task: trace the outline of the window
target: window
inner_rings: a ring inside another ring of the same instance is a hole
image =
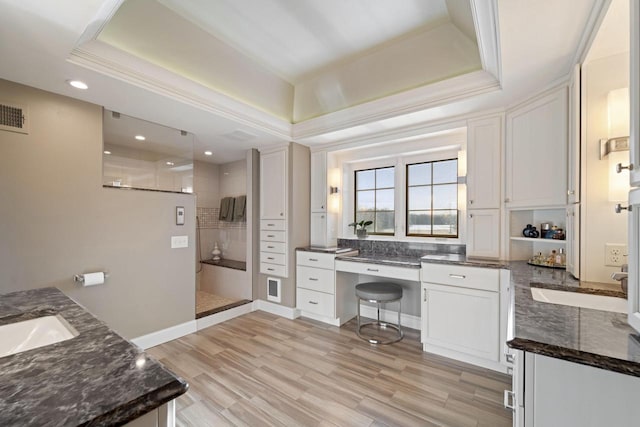
[[[448,237],[458,237],[457,158],[448,160],[428,162],[407,165],[407,236]]]
[[[395,185],[395,172],[394,167],[386,167],[373,169],[355,171],[355,222],[366,221],[373,221],[373,223],[368,229],[370,234],[393,235],[395,228],[394,218],[395,216],[394,199]]]

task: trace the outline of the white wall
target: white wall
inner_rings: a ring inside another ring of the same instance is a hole
[[[608,137],[607,114],[607,95],[612,90],[629,86],[629,57],[626,53],[591,61],[583,66],[583,83],[585,92],[583,113],[586,123],[586,133],[583,140],[583,181],[582,198],[583,220],[581,236],[584,250],[581,256],[582,273],[580,278],[584,281],[614,283],[610,278],[612,272],[619,271],[619,267],[604,267],[605,243],[627,244],[627,216],[625,212],[617,215],[614,211],[614,202],[609,200],[609,171],[610,165],[608,159],[599,160],[599,139]]]

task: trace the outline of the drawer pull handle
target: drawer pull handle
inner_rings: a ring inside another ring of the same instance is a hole
[[[374,272],[378,272],[379,270],[377,269],[367,268],[367,271]]]
[[[459,279],[465,279],[466,277],[465,275],[455,274],[450,274],[448,275],[452,278]]]
[[[276,226],[274,225],[276,224],[268,223],[267,226],[272,227]]]
[[[315,278],[310,277],[309,280],[310,281],[319,281],[317,280],[319,279]]]
[[[514,355],[509,353],[505,353],[505,358],[506,362],[514,364]]]
[[[274,249],[274,247],[272,246],[267,246],[267,248]]]
[[[309,261],[316,262],[319,260],[314,258],[309,258]]]
[[[513,411],[515,410],[514,406],[515,394],[513,391],[508,390],[504,390],[504,407]]]
[[[272,238],[276,237],[274,236],[276,235],[267,235],[267,237]]]
[[[276,271],[272,268],[267,268],[268,271]]]
[[[272,257],[267,257],[268,260],[276,260]]]
[[[314,305],[318,305],[318,302],[312,301],[307,301],[311,304]]]

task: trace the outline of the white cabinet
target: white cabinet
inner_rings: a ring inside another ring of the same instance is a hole
[[[315,152],[311,154],[311,212],[327,212],[327,191],[328,187],[327,180],[327,152]]]
[[[269,153],[261,154],[260,161],[260,215],[261,219],[286,219],[287,210],[288,188],[288,171],[287,148]]]
[[[521,105],[507,113],[506,170],[506,196],[505,201],[507,207],[530,207],[565,206],[567,198],[567,88],[563,87],[547,94]]]
[[[580,155],[581,146],[581,69],[579,64],[575,66],[569,88],[569,106],[568,110],[569,114],[568,155],[568,178],[567,189],[568,203],[572,204],[580,202],[580,174],[581,154]]]
[[[502,168],[502,158],[501,154],[502,140],[502,115],[485,119],[469,121],[467,129],[468,140],[467,145],[467,209],[499,209],[501,204],[501,182],[500,175]]]
[[[424,351],[438,354],[504,372],[506,368],[500,364],[501,336],[505,336],[500,330],[507,325],[501,325],[500,270],[440,264],[422,263],[422,293],[423,298],[421,318],[422,323],[421,337]]]
[[[297,251],[296,298],[296,307],[301,311],[301,315],[332,324],[340,324],[336,317],[336,292],[335,269],[335,254],[301,251]]]
[[[326,247],[328,246],[327,231],[327,218],[328,214],[321,212],[311,212],[310,231],[310,242],[311,246]]]
[[[566,231],[566,271],[571,274],[576,278],[579,278],[580,264],[580,248],[579,241],[580,229],[579,225],[580,221],[580,204],[572,204],[567,207]]]
[[[468,257],[496,258],[500,258],[500,209],[474,209],[468,211],[466,252]]]
[[[628,246],[628,296],[629,306],[628,323],[635,329],[640,332],[640,235],[640,189],[634,189],[629,194],[629,205],[632,210],[628,213],[629,217],[628,230],[629,235]]]
[[[630,172],[630,176],[631,186],[640,186],[640,3],[636,1],[630,1],[630,13],[631,17],[630,26],[630,92],[630,163],[635,166]]]

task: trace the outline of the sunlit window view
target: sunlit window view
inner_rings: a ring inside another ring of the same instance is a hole
[[[355,222],[366,221],[371,221],[373,222],[368,230],[370,234],[382,234],[393,235],[395,226],[394,220],[395,212],[394,196],[395,188],[395,171],[394,167],[380,168],[356,171],[355,176],[356,189],[355,194]]]
[[[447,160],[414,164],[407,165],[407,236],[415,236],[458,237],[457,159]]]

